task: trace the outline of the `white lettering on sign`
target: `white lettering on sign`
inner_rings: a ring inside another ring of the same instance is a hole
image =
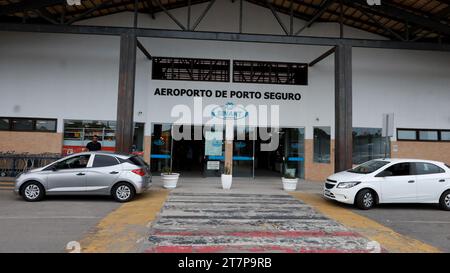
[[[381,5],[381,0],[367,0],[367,4],[371,6],[377,5],[377,6]]]
[[[219,170],[220,168],[220,161],[207,161],[207,170]]]
[[[67,4],[70,6],[72,6],[77,5],[77,6],[81,5],[81,0],[67,0]]]

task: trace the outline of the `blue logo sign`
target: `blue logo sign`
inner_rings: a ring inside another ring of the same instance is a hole
[[[246,143],[244,142],[236,142],[235,145],[236,148],[242,148],[246,147]]]
[[[290,148],[297,149],[299,148],[299,144],[297,143],[292,143],[290,146],[292,147]]]
[[[241,106],[237,106],[233,103],[228,103],[222,106],[219,106],[213,109],[211,114],[214,117],[226,120],[236,120],[241,119],[247,117],[249,113],[242,107]]]
[[[217,147],[221,147],[222,145],[222,141],[217,140],[213,140],[211,144],[213,145],[211,146]]]
[[[153,145],[159,146],[163,146],[165,144],[164,140],[160,139],[155,140],[153,143],[155,144]]]

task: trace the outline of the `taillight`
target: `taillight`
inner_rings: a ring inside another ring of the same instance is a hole
[[[146,174],[146,173],[145,169],[141,168],[142,169],[138,169],[132,170],[132,172],[140,176],[145,176]]]

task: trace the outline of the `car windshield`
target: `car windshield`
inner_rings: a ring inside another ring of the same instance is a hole
[[[355,173],[364,174],[368,174],[374,172],[384,166],[389,163],[389,161],[373,160],[364,163],[350,170],[348,170],[348,172]]]

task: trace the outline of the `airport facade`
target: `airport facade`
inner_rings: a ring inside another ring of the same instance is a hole
[[[226,160],[232,161],[233,175],[245,177],[281,176],[287,173],[306,180],[322,181],[335,171],[335,59],[330,56],[311,66],[311,61],[331,49],[326,46],[156,38],[143,38],[138,40],[152,55],[151,59],[137,51],[133,117],[134,123],[133,152],[142,155],[156,174],[168,168],[185,175],[202,176],[217,176],[224,170]],[[120,37],[68,34],[2,32],[0,46],[0,152],[69,154],[80,151],[97,134],[104,150],[115,151],[120,44]],[[355,165],[374,158],[390,157],[430,159],[450,163],[450,53],[445,52],[393,49],[352,48],[352,160]],[[218,1],[199,25],[199,30],[230,32],[237,27],[233,19],[237,6],[230,1]],[[246,2],[245,8],[249,14],[244,24],[246,33],[282,34],[280,28],[268,9]],[[133,23],[133,14],[129,11],[77,22],[82,25],[130,27]],[[177,26],[164,14],[157,14],[155,19],[145,16],[139,16],[139,27],[173,29]],[[317,23],[305,31],[306,36],[339,36],[339,25],[334,23]],[[382,137],[383,114],[394,114],[394,134],[390,137]],[[359,39],[383,39],[374,34],[346,27],[345,37]],[[277,136],[277,145],[270,150],[262,147]],[[205,4],[192,5],[192,12],[200,13]],[[173,9],[173,14],[185,15],[185,8]],[[300,26],[305,23],[295,18],[294,24]]]

